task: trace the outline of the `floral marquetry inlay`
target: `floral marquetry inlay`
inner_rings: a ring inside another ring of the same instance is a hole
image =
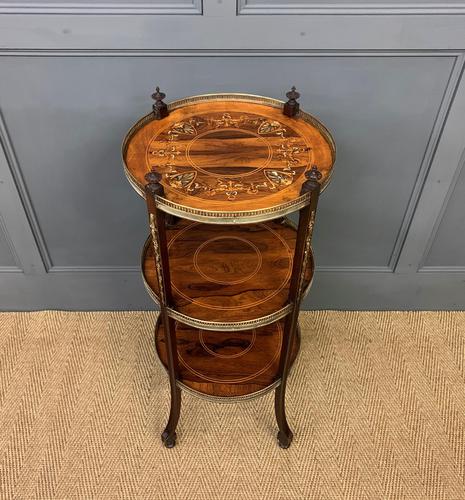
[[[129,131],[123,143],[123,159],[127,178],[138,193],[145,197],[146,174],[151,171],[160,173],[163,195],[158,197],[157,203],[169,214],[197,221],[221,224],[226,222],[235,224],[264,221],[283,216],[304,206],[307,201],[300,195],[305,173],[315,164],[322,176],[319,180],[322,192],[330,180],[335,157],[335,146],[331,135],[317,119],[302,110],[292,115],[284,113],[284,103],[275,99],[238,93],[232,94],[211,94],[181,99],[168,104],[168,115],[156,120],[153,113],[143,116]]]
[[[148,170],[155,170],[163,175],[162,183],[167,187],[188,195],[206,199],[234,201],[252,199],[259,193],[272,193],[285,189],[301,176],[313,159],[311,146],[302,135],[288,125],[256,114],[235,112],[199,114],[171,124],[154,135],[148,143],[146,158]]]

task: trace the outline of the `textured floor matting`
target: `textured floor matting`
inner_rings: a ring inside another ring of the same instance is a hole
[[[10,499],[95,499],[306,499],[465,499],[465,313],[321,312],[301,314],[302,348],[288,384],[288,418],[296,434],[290,450],[277,447],[272,395],[237,405],[216,404],[184,395],[176,448],[169,450],[162,447],[159,436],[168,413],[168,387],[166,374],[155,359],[153,344],[154,312],[84,313],[41,312],[0,314],[0,498]]]

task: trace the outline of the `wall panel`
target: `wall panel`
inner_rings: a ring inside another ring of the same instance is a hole
[[[325,14],[350,14],[354,15],[367,14],[444,14],[465,13],[465,6],[464,0],[452,0],[445,2],[439,2],[435,0],[392,0],[388,1],[384,0],[293,0],[289,2],[281,0],[238,0],[238,13],[243,14],[276,14],[280,15]]]
[[[449,199],[442,218],[438,226],[433,243],[425,261],[424,267],[421,269],[425,271],[432,267],[439,271],[441,269],[454,271],[465,271],[465,169],[462,164],[460,174]]]
[[[302,106],[320,117],[334,133],[340,154],[333,183],[323,199],[316,249],[320,265],[333,267],[388,266],[390,258],[453,65],[453,57],[349,57],[261,58],[253,57],[105,58],[63,57],[57,58],[26,57],[22,58],[2,58],[1,67],[6,76],[0,83],[3,112],[53,266],[64,267],[138,265],[137,242],[142,241],[145,229],[143,206],[133,194],[122,173],[119,145],[125,132],[136,119],[150,109],[149,95],[157,72],[163,75],[162,82],[172,98],[204,92],[241,91],[280,97],[289,84],[288,74],[292,74],[302,93]],[[276,74],[277,66],[286,71]]]
[[[11,1],[6,1],[2,0],[0,3],[0,13],[15,14],[131,14],[201,14],[202,10],[202,4],[201,0],[149,0],[145,1],[131,0],[101,0],[97,2],[93,2],[82,0],[31,0],[25,1],[21,0]]]
[[[3,222],[0,218],[0,272],[4,271],[8,271],[8,268],[16,268],[16,264],[9,244],[4,230],[2,226],[3,226]]]
[[[124,178],[120,155],[121,140],[129,127],[151,108],[150,94],[158,83],[171,99],[208,92],[247,92],[281,98],[293,83],[302,92],[301,106],[321,119],[334,134],[339,151],[333,181],[321,200],[314,243],[318,271],[304,307],[366,309],[465,309],[465,241],[463,152],[465,147],[465,14],[465,1],[382,0],[200,0],[0,1],[0,219],[0,308],[8,310],[47,308],[82,309],[132,309],[153,307],[141,282],[138,266],[140,248],[148,232],[143,199],[138,198]]]

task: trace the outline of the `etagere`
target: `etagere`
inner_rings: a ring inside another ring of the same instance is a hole
[[[138,121],[127,134],[123,144],[123,158],[126,176],[137,192],[146,199],[151,230],[142,252],[141,265],[144,282],[149,294],[160,307],[160,315],[155,326],[155,344],[158,356],[168,372],[171,391],[171,411],[161,439],[166,447],[174,447],[181,406],[181,389],[217,401],[233,402],[256,397],[274,389],[279,446],[286,448],[291,444],[293,434],[286,421],[285,396],[287,376],[300,347],[298,316],[301,301],[311,286],[314,268],[311,240],[319,194],[329,182],[335,158],[335,145],[330,133],[317,119],[299,109],[298,92],[293,88],[287,94],[288,102],[245,94],[214,94],[190,97],[165,105],[165,96],[157,87],[152,112]],[[295,225],[285,216],[299,210],[299,224]]]

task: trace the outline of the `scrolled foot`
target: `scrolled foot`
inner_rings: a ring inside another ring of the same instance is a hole
[[[289,448],[290,445],[293,439],[293,435],[292,431],[289,430],[289,434],[286,434],[281,431],[278,432],[277,437],[280,448],[285,449]]]
[[[165,430],[162,434],[161,437],[163,445],[167,448],[172,448],[175,446],[176,442],[176,433],[170,434]]]

